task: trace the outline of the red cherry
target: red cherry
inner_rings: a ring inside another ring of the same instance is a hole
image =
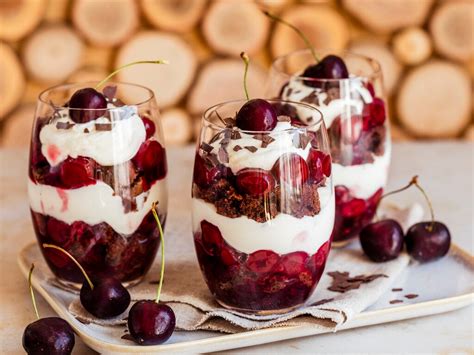
[[[127,322],[129,331],[135,342],[141,345],[154,345],[161,344],[170,338],[175,328],[176,322],[176,318],[172,309],[167,305],[150,300],[142,300],[135,303],[130,309]]]
[[[358,216],[364,213],[366,209],[366,204],[364,200],[362,199],[355,198],[347,202],[342,206],[341,210],[341,214],[345,217],[353,217]]]
[[[47,230],[47,235],[55,242],[61,246],[64,246],[68,240],[70,235],[70,226],[66,223],[51,217],[48,218],[46,230]]]
[[[322,151],[311,148],[308,157],[307,163],[309,168],[310,176],[314,182],[319,182],[323,180],[324,176],[329,177],[331,174],[331,159],[329,155],[322,152]]]
[[[77,123],[85,123],[98,118],[104,115],[107,107],[107,101],[104,95],[92,88],[85,88],[77,91],[73,94],[69,102],[69,113],[72,120]]]
[[[165,150],[160,143],[154,140],[147,140],[142,144],[134,158],[132,160],[138,170],[150,175],[158,179],[162,178],[166,175],[167,169]]]
[[[239,129],[250,131],[270,131],[274,129],[277,124],[277,115],[274,107],[268,101],[260,99],[254,99],[246,102],[240,109],[236,116],[236,124]]]
[[[141,117],[142,120],[145,127],[146,133],[146,139],[148,139],[152,137],[155,133],[156,131],[156,127],[154,123],[150,118],[146,117]]]
[[[220,250],[223,243],[223,239],[220,231],[218,227],[212,224],[205,220],[201,221],[201,228],[203,245],[206,252],[210,255],[218,255],[219,250]]]
[[[250,254],[247,260],[247,267],[252,271],[258,273],[264,273],[268,272],[276,265],[279,260],[279,255],[269,250],[259,250]]]
[[[316,272],[320,270],[323,265],[325,264],[330,248],[330,243],[331,242],[327,241],[319,248],[317,252],[310,257],[308,261],[308,267],[312,272]]]
[[[238,257],[234,251],[227,247],[223,247],[221,251],[221,259],[224,264],[228,266],[236,265],[238,262]]]
[[[279,181],[284,181],[294,186],[300,186],[308,180],[309,174],[309,170],[308,165],[304,159],[300,155],[293,153],[286,153],[280,157],[275,164],[272,169],[272,171]]]
[[[78,157],[74,159],[70,158],[66,159],[60,166],[59,170],[59,174],[62,187],[72,189],[93,184],[96,182],[94,178],[95,172],[95,162],[91,159],[83,157]]]
[[[206,163],[205,159],[198,153],[196,153],[194,166],[193,179],[194,183],[195,183],[202,188],[205,188],[209,186],[223,175],[222,171],[216,166],[213,167]],[[228,173],[228,170],[226,170],[225,173]]]
[[[239,190],[243,193],[251,195],[256,196],[262,195],[270,192],[274,188],[275,184],[275,179],[271,173],[265,170],[256,168],[247,168],[239,171],[236,176],[236,183]]]
[[[373,83],[368,82],[366,86],[367,90],[368,90],[372,97],[375,97],[375,90],[373,85],[371,84]]]
[[[384,124],[386,118],[385,105],[382,99],[374,97],[372,103],[364,107],[363,114],[363,129],[366,131],[374,127],[379,126]]]
[[[292,252],[282,256],[279,264],[281,264],[284,272],[290,276],[293,276],[302,273],[305,269],[305,264],[308,258],[308,254],[304,252]]]

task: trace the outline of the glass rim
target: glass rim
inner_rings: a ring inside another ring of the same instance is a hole
[[[45,96],[55,90],[66,90],[78,86],[88,87],[95,88],[95,85],[99,83],[99,81],[88,81],[84,82],[64,83],[52,86],[40,92],[38,96],[38,101],[42,103],[50,106],[56,109],[81,110],[79,111],[106,111],[119,109],[120,107],[108,108],[110,107],[102,108],[72,108],[68,106],[60,105],[55,105],[51,100],[47,100]],[[110,81],[101,86],[103,87],[110,86],[108,85],[113,84],[131,87],[139,88],[144,90],[148,93],[149,97],[137,103],[128,104],[124,106],[140,106],[145,104],[153,100],[155,96],[154,92],[150,89],[144,86],[139,84],[126,82],[116,81]]]
[[[322,112],[315,107],[311,105],[301,102],[287,100],[283,100],[278,98],[273,98],[271,99],[263,99],[269,102],[274,102],[290,104],[302,106],[315,111],[319,114],[319,118],[314,122],[310,125],[299,126],[295,126],[291,125],[291,127],[276,132],[273,130],[257,131],[243,130],[237,127],[233,127],[234,129],[238,129],[239,132],[252,135],[259,134],[277,133],[281,133],[293,131],[298,130],[307,130],[320,124],[325,125],[323,116]],[[209,116],[219,108],[227,105],[239,103],[239,102],[244,103],[250,100],[245,99],[236,99],[227,101],[226,101],[213,105],[204,111],[202,115],[202,119],[207,125],[219,130],[223,130],[229,128],[223,122],[219,121],[221,123],[217,124],[210,121]]]
[[[284,60],[305,53],[309,53],[311,56],[311,52],[309,48],[305,48],[303,49],[299,49],[277,57],[271,64],[271,68],[277,72],[289,78],[298,78],[298,80],[310,81],[319,82],[349,82],[355,80],[365,79],[370,78],[368,79],[374,78],[382,74],[381,65],[376,59],[360,54],[345,50],[337,52],[348,54],[354,57],[357,57],[363,59],[368,62],[372,65],[375,65],[375,69],[373,69],[371,73],[367,75],[353,75],[348,78],[340,79],[325,79],[306,77],[300,75],[294,74],[290,74],[284,71],[277,67],[278,63]],[[319,54],[322,52],[330,52],[330,50],[320,50],[315,52]]]

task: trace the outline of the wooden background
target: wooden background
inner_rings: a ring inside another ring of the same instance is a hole
[[[161,111],[167,144],[185,144],[193,139],[203,110],[214,103],[243,96],[241,80],[243,67],[238,56],[243,49],[251,55],[252,63],[249,79],[250,93],[255,97],[263,94],[267,70],[274,57],[305,46],[291,30],[268,20],[259,10],[264,8],[287,19],[306,33],[316,48],[347,49],[376,58],[382,64],[387,93],[390,103],[394,140],[453,138],[474,140],[473,110],[474,44],[474,0],[343,0],[337,1],[253,0],[0,0],[0,129],[2,146],[27,146],[38,93],[51,85],[66,82],[100,80],[115,67],[137,59],[166,58],[172,63],[165,67],[146,65],[130,68],[118,75],[120,80],[139,83],[154,89]]]

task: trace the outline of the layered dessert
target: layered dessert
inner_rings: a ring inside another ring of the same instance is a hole
[[[376,96],[371,82],[366,78],[349,75],[347,79],[321,79],[304,77],[295,75],[282,87],[279,95],[281,99],[303,102],[313,106],[322,112],[324,120],[328,129],[333,163],[334,181],[336,196],[336,218],[333,241],[344,241],[356,236],[365,225],[371,221],[375,213],[387,179],[390,161],[391,147],[389,136],[387,129],[385,104],[381,98]],[[294,113],[296,120],[306,124],[308,116],[305,107],[297,109]]]
[[[250,100],[241,108],[243,102],[224,104],[208,110],[203,121],[202,138],[196,153],[193,178],[192,205],[194,240],[199,263],[209,288],[219,302],[224,306],[245,311],[283,311],[299,306],[307,300],[316,286],[323,271],[330,246],[330,239],[334,222],[335,204],[331,173],[331,162],[328,152],[323,149],[321,130],[325,127],[316,121],[316,110],[303,104],[291,104],[278,101]],[[287,115],[296,107],[304,106],[310,111],[314,121],[307,124],[293,125],[294,118]],[[252,127],[241,124],[249,116]],[[265,124],[257,125],[258,119],[267,120]],[[253,105],[252,110],[244,110],[245,105]]]
[[[126,105],[109,92],[109,95],[86,97],[92,107],[94,100],[106,99],[102,109],[72,106],[74,96],[61,107],[50,105],[46,114],[36,118],[31,144],[28,189],[28,193],[35,232],[40,243],[55,244],[70,252],[92,277],[100,275],[111,275],[124,282],[140,279],[151,266],[159,245],[159,233],[151,211],[152,202],[157,202],[162,222],[166,219],[167,198],[165,177],[167,170],[165,150],[158,138],[158,131],[153,118],[153,112],[142,105]],[[55,249],[42,249],[46,260],[54,274],[60,279],[74,283],[82,282],[83,276],[75,264],[65,255]]]

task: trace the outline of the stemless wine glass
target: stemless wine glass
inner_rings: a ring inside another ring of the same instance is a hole
[[[234,122],[235,114],[246,101],[239,100],[223,103],[210,108],[205,112],[195,158],[192,192],[192,211],[194,240],[198,260],[209,289],[220,304],[227,308],[261,314],[286,312],[303,304],[313,292],[323,272],[330,246],[330,238],[334,223],[335,206],[327,132],[320,112],[309,105],[279,100],[269,100],[279,114],[277,126],[271,131],[244,131],[236,128]],[[304,110],[310,123],[305,125],[294,122],[293,117],[295,110]]]
[[[322,112],[329,136],[333,163],[333,175],[336,197],[336,219],[333,237],[333,245],[340,246],[346,244],[350,239],[358,235],[361,229],[372,220],[386,184],[391,154],[391,145],[386,106],[383,93],[382,73],[379,64],[373,59],[350,53],[319,53],[320,59],[329,54],[337,54],[344,60],[351,75],[346,79],[321,79],[307,78],[300,76],[307,66],[316,64],[310,50],[300,50],[276,59],[272,65],[267,93],[271,97],[302,102],[312,105]],[[298,112],[298,119],[304,123],[307,119],[304,112]]]
[[[39,244],[48,243],[64,248],[82,265],[91,277],[113,276],[128,285],[139,282],[151,266],[159,246],[159,232],[151,212],[152,203],[157,201],[160,220],[165,223],[167,212],[167,189],[166,184],[167,164],[159,120],[159,111],[152,91],[142,86],[115,82],[103,88],[108,100],[107,109],[74,109],[67,106],[72,93],[85,87],[94,87],[95,83],[61,85],[51,88],[40,94],[32,133],[29,166],[28,193],[34,228]],[[83,280],[83,275],[74,263],[59,250],[40,248],[51,270],[61,282],[76,288]],[[125,103],[124,97],[131,95],[142,98],[137,102]]]

